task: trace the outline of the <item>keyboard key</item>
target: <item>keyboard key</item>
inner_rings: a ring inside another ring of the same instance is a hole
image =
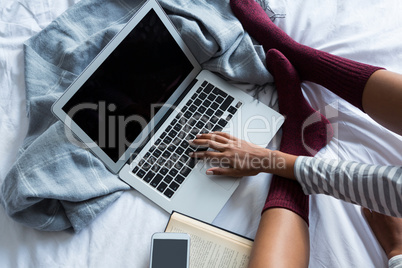
[[[144,181],[149,183],[151,181],[155,174],[151,171],[148,171],[148,172],[143,179]]]
[[[207,99],[206,100],[205,99],[203,103],[202,103],[205,107],[209,107],[210,106],[212,102]]]
[[[174,162],[172,160],[168,159],[165,163],[165,167],[169,169],[169,170],[174,166]]]
[[[173,181],[169,186],[173,191],[176,191],[179,187],[180,185],[177,183]]]
[[[204,90],[204,92],[208,94],[209,93],[214,89],[214,86],[212,84],[208,84]]]
[[[188,175],[192,170],[192,169],[186,166],[180,171],[180,174],[185,177],[189,176]]]
[[[222,119],[221,118],[218,122],[218,126],[219,125],[223,128],[226,126],[227,122],[226,120]]]
[[[184,131],[181,131],[177,136],[178,138],[182,140],[183,139],[185,138],[186,134]]]
[[[216,110],[215,112],[215,116],[219,117],[219,118],[223,115],[223,111],[221,110]]]
[[[218,95],[220,95],[224,98],[226,98],[228,94],[221,90],[222,89],[216,88],[213,90],[213,94],[214,93]]]
[[[166,137],[167,133],[165,130],[160,136],[161,139],[164,139]]]
[[[242,104],[242,102],[240,101],[236,104],[236,108],[240,108]]]
[[[189,111],[194,113],[195,111],[196,113],[197,107],[195,105],[191,105],[189,108]]]
[[[221,104],[224,100],[225,99],[221,96],[218,96],[215,101],[219,104]]]
[[[204,87],[209,84],[207,81],[204,81],[201,86]]]
[[[175,124],[173,128],[174,130],[178,132],[182,129],[182,125],[179,123],[177,124]]]
[[[198,134],[200,129],[202,129],[204,127],[205,123],[201,121],[198,121],[196,125],[197,129],[198,127],[196,134]]]
[[[137,173],[135,172],[139,171],[139,167],[137,165],[132,171],[132,173]]]
[[[189,147],[189,144],[187,140],[186,140],[182,141],[182,143],[180,144],[180,148],[181,147],[185,149]]]
[[[181,154],[180,161],[187,164],[188,160],[189,162],[190,156],[189,155],[183,154],[182,156]]]
[[[173,139],[172,144],[175,146],[179,146],[182,140],[178,137],[177,137]]]
[[[136,174],[138,177],[143,178],[145,175],[146,173],[147,172],[141,169],[139,170],[138,171]]]
[[[233,98],[234,97],[228,96],[225,100],[220,107],[221,109],[225,111],[233,101],[235,99]]]
[[[167,175],[164,179],[163,181],[167,183],[168,184],[173,180],[173,179],[174,178],[169,175]]]
[[[219,104],[216,102],[215,102],[211,104],[211,108],[214,110],[217,110],[219,108]]]
[[[184,117],[188,119],[192,117],[192,113],[191,113],[188,111],[187,110],[184,114]]]
[[[231,106],[230,106],[228,110],[229,113],[234,114],[238,111],[237,110],[235,107]]]
[[[165,137],[163,141],[165,144],[169,144],[172,140],[172,138],[168,136],[166,137]]]
[[[182,162],[178,161],[177,163],[176,161],[175,168],[178,170],[180,170],[184,165]]]
[[[200,93],[203,89],[204,88],[200,87],[196,90],[196,93]]]
[[[164,167],[162,168],[161,168],[159,172],[161,173],[159,174],[166,175],[167,174],[169,170],[165,167]]]
[[[159,174],[157,174],[151,182],[150,185],[153,187],[157,187],[162,180],[164,178]]]
[[[178,173],[179,172],[175,169],[171,169],[169,173],[169,175],[172,175],[170,176],[175,177]]]
[[[184,150],[182,147],[177,147],[175,152],[180,155],[183,154]]]
[[[155,174],[159,172],[157,171],[159,171],[161,167],[159,165],[155,164],[154,164],[151,169]]]
[[[171,152],[174,152],[176,148],[176,146],[172,144],[168,146],[167,150]]]
[[[151,155],[150,152],[148,152],[144,155],[143,159],[146,160],[147,160],[150,155]]]
[[[158,149],[156,149],[153,153],[152,155],[157,158],[163,153]]]
[[[162,157],[164,157],[166,159],[170,157],[171,153],[171,152],[166,150],[166,151],[163,152]]]
[[[200,106],[198,109],[198,110],[200,113],[204,113],[206,110],[207,109],[203,106]]]
[[[177,177],[175,179],[176,182],[180,184],[186,179],[182,176],[181,175],[177,175]]]
[[[170,189],[169,188],[165,190],[164,195],[168,197],[169,198],[171,198],[173,196],[174,192]]]
[[[203,100],[206,99],[207,95],[205,93],[201,93],[199,96],[199,98]]]
[[[213,94],[209,94],[207,98],[207,99],[211,101],[211,102],[215,100],[216,96]]]
[[[174,138],[176,137],[178,132],[172,129],[168,134],[169,137],[173,139]]]
[[[168,185],[166,183],[162,182],[158,187],[157,190],[161,192],[162,192],[166,189]]]
[[[205,113],[210,116],[211,116],[215,113],[214,112],[210,107]]]
[[[222,130],[223,128],[217,124],[217,125],[214,126],[212,130],[212,132],[218,132]]]
[[[194,104],[198,106],[201,105],[202,101],[200,99],[196,99],[194,102]]]

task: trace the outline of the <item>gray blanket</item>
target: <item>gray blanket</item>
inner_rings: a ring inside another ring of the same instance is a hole
[[[68,10],[37,35],[28,40],[25,45],[25,65],[27,108],[29,115],[29,130],[16,162],[5,179],[1,189],[1,202],[8,214],[17,221],[25,225],[41,230],[54,231],[72,228],[77,232],[85,227],[100,213],[121,195],[123,191],[131,188],[108,171],[100,161],[89,152],[71,143],[67,138],[63,124],[55,119],[50,110],[51,106],[77,76],[123,26],[142,4],[142,0],[82,0]],[[195,0],[160,0],[162,5],[194,54],[203,67],[232,80],[262,85],[273,80],[264,66],[264,52],[260,46],[255,46],[231,11],[228,0],[223,1]]]

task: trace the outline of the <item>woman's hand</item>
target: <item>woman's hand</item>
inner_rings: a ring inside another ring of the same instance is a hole
[[[272,151],[268,149],[255,145],[222,132],[213,132],[213,133],[197,135],[196,139],[190,141],[190,145],[212,148],[215,151],[207,151],[193,152],[190,156],[210,161],[213,164],[217,164],[217,167],[213,167],[207,170],[207,174],[212,175],[224,175],[237,177],[246,176],[251,176],[267,170],[271,163],[271,157]]]

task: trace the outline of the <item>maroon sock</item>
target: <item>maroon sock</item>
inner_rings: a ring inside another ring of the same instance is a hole
[[[298,71],[301,79],[317,83],[323,86],[363,111],[362,102],[362,96],[365,85],[370,76],[376,71],[383,68],[360,63],[311,48],[296,42],[272,22],[269,17],[258,3],[253,0],[230,0],[232,10],[242,24],[245,30],[260,43],[264,47],[265,51],[275,48],[282,52]]]
[[[278,94],[279,110],[286,118],[282,128],[282,138],[280,147],[280,151],[291,154],[296,155],[312,156],[327,144],[333,135],[332,127],[327,119],[308,104],[303,95],[301,90],[299,77],[297,72],[290,62],[277,49],[270,49],[267,54],[267,65],[268,69],[274,76]],[[296,213],[304,219],[308,225],[309,199],[304,193],[299,183],[297,182],[274,175],[271,184],[266,203],[263,210],[276,207],[280,207],[288,209]]]

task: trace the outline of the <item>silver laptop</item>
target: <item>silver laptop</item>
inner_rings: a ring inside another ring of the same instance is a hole
[[[236,87],[231,85],[209,71],[203,70],[163,10],[155,0],[148,0],[121,31],[108,44],[71,85],[52,108],[53,113],[66,124],[66,135],[73,141],[88,149],[101,160],[110,171],[119,174],[119,178],[134,188],[168,212],[177,211],[211,223],[240,183],[238,178],[206,175],[206,169],[212,165],[217,164],[212,161],[197,161],[188,156],[189,152],[206,149],[192,146],[187,142],[199,133],[207,133],[213,131],[223,131],[240,138],[264,147],[268,144],[282,124],[284,119],[281,115]]]

